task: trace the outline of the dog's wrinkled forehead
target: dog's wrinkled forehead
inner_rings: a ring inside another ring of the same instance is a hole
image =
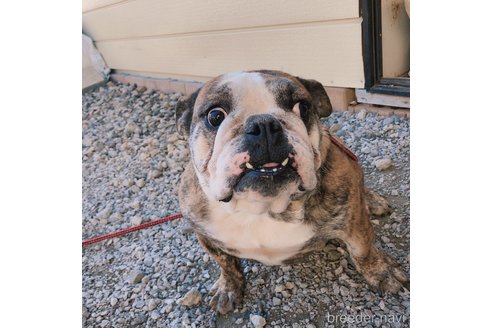
[[[333,110],[328,96],[321,83],[317,81],[296,77],[284,72],[268,70],[260,70],[244,72],[228,73],[215,78],[208,82],[202,87],[187,97],[183,97],[177,102],[175,110],[177,129],[181,135],[189,135],[191,125],[199,122],[201,118],[206,117],[206,113],[214,107],[220,107],[229,115],[236,116],[238,112],[248,115],[254,114],[269,113],[279,110],[292,111],[295,104],[302,101],[307,114],[303,118],[308,127],[319,117],[328,117]]]
[[[221,107],[228,111],[233,111],[237,109],[245,109],[249,112],[261,113],[272,109],[272,106],[279,107],[285,110],[291,110],[297,99],[311,99],[310,93],[306,90],[300,82],[294,78],[287,75],[274,75],[257,72],[239,72],[225,74],[216,78],[209,82],[203,87],[196,100],[195,107],[196,115],[213,107]]]

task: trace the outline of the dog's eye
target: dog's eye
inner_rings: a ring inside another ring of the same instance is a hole
[[[296,103],[293,108],[292,110],[295,114],[299,115],[304,121],[307,118],[308,110],[309,112],[310,104],[306,101],[301,101],[297,103]]]
[[[215,108],[211,110],[210,110],[207,115],[207,122],[213,127],[217,127],[220,125],[227,115],[227,113],[221,108]]]

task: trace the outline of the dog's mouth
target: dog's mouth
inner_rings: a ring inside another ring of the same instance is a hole
[[[266,163],[261,165],[254,166],[250,162],[244,163],[244,171],[243,169],[244,174],[252,174],[269,176],[273,176],[281,173],[285,170],[289,168],[293,168],[292,165],[294,163],[292,159],[287,156],[281,163],[273,162]]]
[[[242,173],[231,181],[231,187],[234,192],[243,192],[249,190],[257,192],[263,196],[268,197],[274,197],[283,190],[286,184],[301,180],[296,169],[296,164],[294,160],[294,156],[291,154],[284,158],[284,160],[276,162],[258,163],[247,162],[241,165]],[[220,201],[227,202],[232,199],[232,193],[228,196]]]

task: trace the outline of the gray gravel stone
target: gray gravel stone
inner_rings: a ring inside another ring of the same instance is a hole
[[[129,204],[130,207],[134,209],[138,209],[140,208],[140,204],[138,200],[136,200],[134,201]]]
[[[193,306],[199,304],[201,301],[201,295],[197,288],[193,288],[185,294],[185,296],[178,300],[177,303],[186,306]]]
[[[375,161],[374,164],[377,169],[381,171],[386,170],[392,166],[392,162],[391,159],[387,158],[383,158],[385,159],[380,159]]]
[[[285,285],[285,286],[287,289],[291,289],[295,288],[295,284],[291,282],[287,282]]]
[[[350,294],[349,289],[347,287],[343,286],[341,286],[340,289],[340,293],[341,295],[346,297],[347,296]]]
[[[111,215],[108,219],[109,222],[114,223],[119,221],[123,218],[122,214],[117,212],[118,213],[115,213],[111,214]]]
[[[133,325],[140,325],[146,322],[147,320],[147,316],[144,314],[137,314],[132,322]]]
[[[147,310],[150,311],[154,310],[159,304],[159,301],[154,299],[152,299],[147,302]]]
[[[275,288],[275,292],[277,293],[281,293],[283,290],[284,292],[285,286],[281,285],[277,285]]]
[[[150,315],[150,318],[153,320],[158,320],[160,317],[160,315],[158,311],[152,311]]]
[[[89,313],[86,307],[84,306],[82,306],[82,313],[83,319],[87,319],[89,317]]]
[[[256,328],[260,328],[266,325],[266,319],[261,316],[253,314],[250,315],[250,320],[254,327]]]
[[[356,115],[356,116],[358,120],[363,120],[361,121],[365,120],[367,113],[368,112],[364,109],[360,110]]]
[[[131,225],[133,226],[137,226],[141,224],[142,224],[142,218],[139,216],[134,216],[131,220]]]
[[[153,258],[147,257],[144,260],[144,265],[148,266],[152,266],[154,262],[152,259]]]
[[[102,210],[102,211],[97,214],[97,218],[100,220],[107,220],[110,216],[112,213],[111,208],[109,207],[107,207]]]
[[[127,279],[129,283],[134,284],[140,283],[143,277],[144,277],[144,273],[142,271],[138,270],[134,270],[129,273]]]
[[[150,171],[148,175],[148,179],[155,179],[161,177],[163,174],[164,173],[160,170],[153,170],[151,171]]]

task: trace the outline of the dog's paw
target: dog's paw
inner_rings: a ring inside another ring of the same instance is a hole
[[[232,283],[227,281],[221,276],[216,282],[210,291],[208,295],[213,295],[210,304],[211,308],[221,314],[226,314],[232,311],[241,304],[243,295],[243,291],[242,282],[238,283]]]
[[[366,276],[366,280],[368,281],[370,286],[372,290],[382,296],[387,292],[396,294],[403,288],[410,289],[410,282],[404,272],[399,268],[392,267],[390,266],[386,266],[378,273]]]
[[[371,215],[380,216],[388,215],[392,213],[392,209],[388,202],[385,198],[373,191],[366,188],[365,191],[365,196],[366,204]]]
[[[373,291],[377,292],[381,297],[385,292],[397,293],[404,288],[410,291],[410,282],[406,274],[401,269],[397,263],[389,256],[376,250],[366,259],[357,261],[359,270],[366,280]]]

